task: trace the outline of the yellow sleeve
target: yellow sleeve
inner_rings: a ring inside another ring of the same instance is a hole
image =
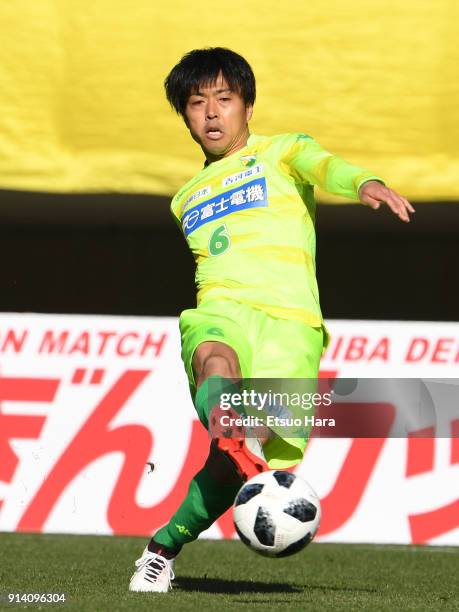
[[[283,161],[289,167],[291,175],[299,182],[306,182],[312,185],[316,185],[326,192],[356,200],[358,200],[358,191],[362,184],[370,180],[376,180],[384,184],[382,179],[365,169],[351,164],[325,150],[311,137],[304,134],[295,134],[291,145],[284,154]]]

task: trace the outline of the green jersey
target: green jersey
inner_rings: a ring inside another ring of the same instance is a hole
[[[197,305],[219,299],[231,299],[265,311],[275,317],[300,320],[314,327],[323,326],[316,276],[315,255],[316,250],[314,184],[328,192],[357,200],[359,187],[369,179],[382,180],[365,170],[352,165],[326,151],[312,138],[299,132],[270,137],[250,136],[246,147],[205,167],[188,182],[173,198],[171,206],[172,213],[182,229],[196,262]]]

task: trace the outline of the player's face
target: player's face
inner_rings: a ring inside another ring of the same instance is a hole
[[[216,82],[206,87],[202,86],[189,97],[185,111],[185,121],[194,140],[199,143],[209,161],[214,161],[232,154],[246,145],[249,134],[248,123],[252,115],[252,106],[246,106],[244,101],[238,92],[232,91],[223,77],[219,75]]]

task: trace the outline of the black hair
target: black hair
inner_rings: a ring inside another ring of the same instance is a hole
[[[256,93],[255,77],[249,64],[242,56],[229,49],[220,47],[196,49],[184,55],[179,62],[171,71],[164,82],[167,99],[176,112],[184,117],[188,99],[194,91],[198,91],[200,86],[208,86],[214,84],[221,73],[229,85],[230,89],[239,93],[247,106],[254,104]]]

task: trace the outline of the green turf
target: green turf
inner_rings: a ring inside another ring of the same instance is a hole
[[[359,610],[424,611],[459,610],[459,550],[452,548],[435,548],[357,545],[312,544],[303,552],[287,559],[267,559],[254,554],[238,542],[199,541],[185,547],[176,564],[177,581],[174,590],[167,594],[145,594],[129,593],[127,587],[135,560],[141,553],[146,540],[137,538],[17,534],[0,534],[0,592],[65,592],[69,598],[65,606],[48,604],[20,606],[45,610],[55,609],[102,612],[106,611],[139,610],[180,612],[189,610],[195,612],[238,610],[288,611]],[[0,609],[19,609],[2,603]]]

